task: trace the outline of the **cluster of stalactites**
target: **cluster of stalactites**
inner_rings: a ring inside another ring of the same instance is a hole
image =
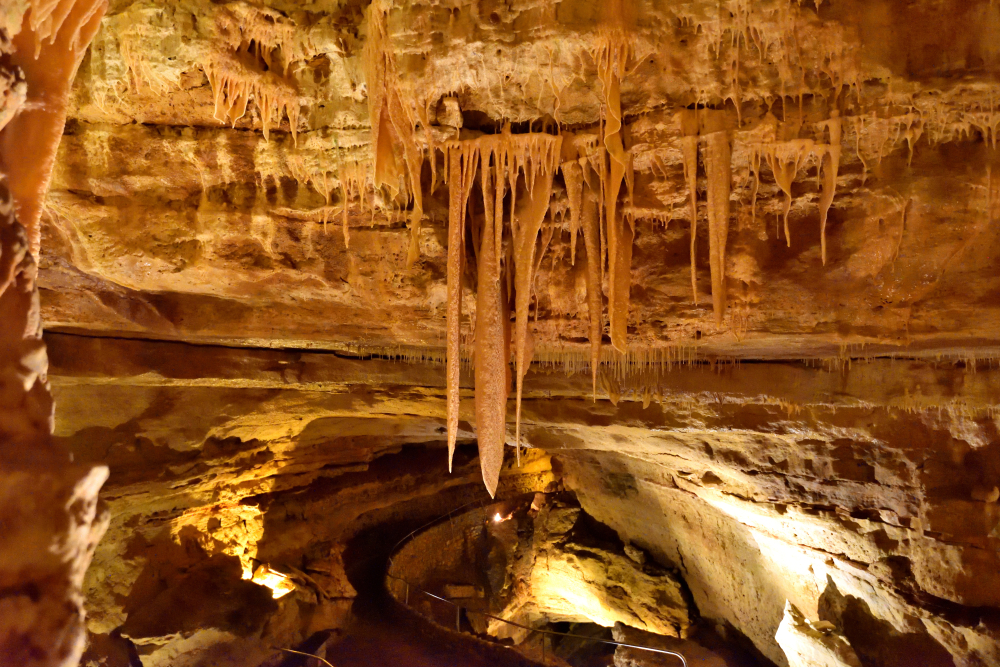
[[[450,142],[443,147],[450,194],[448,247],[447,326],[447,418],[450,469],[458,430],[461,358],[461,299],[468,228],[477,257],[477,306],[474,327],[475,411],[484,480],[491,494],[495,492],[506,436],[505,411],[510,382],[507,376],[512,342],[517,396],[515,441],[519,447],[523,379],[533,352],[527,323],[532,284],[546,243],[539,244],[539,232],[548,209],[553,173],[561,168],[569,202],[572,262],[576,257],[576,235],[582,231],[586,248],[591,373],[595,398],[603,332],[601,284],[608,277],[608,316],[611,345],[620,354],[626,353],[632,249],[635,235],[634,218],[624,213],[632,207],[633,155],[624,143],[620,85],[636,55],[626,0],[612,0],[604,5],[593,55],[602,89],[602,118],[599,142],[585,142],[542,134],[512,135],[507,127],[502,134]],[[422,213],[420,174],[424,157],[415,140],[417,118],[427,127],[420,108],[403,99],[387,32],[388,0],[375,0],[369,11],[369,34],[365,53],[374,153],[373,185],[399,191],[405,187],[413,198],[411,262],[416,254],[416,235]],[[691,206],[691,278],[694,301],[698,302],[696,247],[698,219],[697,175],[700,150],[704,150],[712,303],[717,325],[721,326],[726,312],[726,258],[732,185],[731,131],[720,112],[683,111],[680,115],[684,174]],[[801,140],[756,146],[751,149],[755,204],[761,159],[766,160],[786,198],[784,217],[787,238],[792,183],[807,154],[818,151],[822,170],[821,222],[822,256],[826,260],[825,225],[835,190],[840,157],[841,121],[836,112],[825,124],[830,144]],[[469,199],[478,177],[484,200],[482,220],[466,220]],[[528,205],[516,207],[519,179],[523,175]],[[515,329],[511,332],[507,310],[513,302]],[[628,206],[619,206],[624,195]]]
[[[203,66],[214,95],[214,116],[217,120],[234,124],[245,115],[252,97],[259,110],[264,138],[268,140],[270,127],[279,125],[283,114],[287,115],[293,139],[297,139],[297,130],[299,118],[299,98],[294,86],[273,72],[255,72],[241,61],[237,54],[220,53]]]
[[[80,2],[76,0],[31,0],[27,17],[28,25],[35,38],[35,58],[39,57],[43,42],[54,44],[64,24],[69,20],[73,29],[71,34],[60,37],[69,50],[82,52],[88,45],[96,31],[93,21],[94,17],[99,21],[107,9],[107,0]]]
[[[691,279],[694,303],[698,303],[696,268],[696,243],[698,216],[697,176],[700,145],[705,145],[704,161],[707,187],[707,208],[713,308],[717,324],[722,325],[726,307],[725,269],[732,183],[731,158],[731,140],[724,121],[725,113],[711,110],[684,110],[678,116],[680,128],[684,176],[689,195],[691,226]],[[765,162],[772,171],[776,183],[785,197],[782,217],[786,242],[790,245],[789,213],[792,199],[792,185],[796,176],[811,159],[816,162],[821,181],[820,214],[821,257],[824,265],[827,259],[826,228],[829,212],[835,195],[841,154],[842,120],[834,109],[829,120],[820,123],[820,129],[828,135],[829,143],[819,143],[811,139],[760,142],[749,147],[750,170],[754,177],[751,193],[751,218],[756,220],[756,201],[759,188],[761,163]]]
[[[315,53],[315,48],[310,39],[308,31],[304,31],[292,21],[276,10],[239,2],[231,2],[220,8],[216,15],[216,29],[220,38],[234,51],[248,50],[252,46],[254,52],[269,68],[280,67],[286,74],[291,63],[309,58]]]
[[[707,182],[707,202],[709,249],[713,308],[717,325],[722,325],[726,307],[725,263],[729,224],[731,185],[731,145],[724,112],[704,110],[684,110],[678,116],[681,133],[684,175],[689,194],[691,222],[691,278],[694,302],[698,302],[696,267],[696,247],[698,212],[697,187],[697,169],[700,140],[704,140],[706,146],[705,159]]]
[[[368,87],[368,102],[374,154],[374,184],[376,188],[386,186],[394,195],[405,189],[412,200],[410,220],[411,238],[407,261],[409,267],[419,255],[419,230],[423,214],[423,202],[421,186],[423,155],[415,139],[416,118],[419,114],[414,112],[414,106],[404,99],[400,88],[394,53],[390,47],[387,23],[391,2],[387,0],[376,0],[369,6],[368,27],[369,32],[364,52],[364,62]],[[405,171],[400,167],[395,150],[396,145],[402,147]],[[434,147],[432,143],[431,150],[433,168]],[[426,129],[427,123],[424,118],[423,123]]]
[[[369,211],[373,219],[376,212],[374,197],[366,196],[373,188],[372,164],[366,160],[339,158],[335,170],[323,168],[316,171],[309,170],[301,156],[291,155],[288,160],[288,168],[297,182],[309,185],[324,198],[325,204],[321,212],[320,218],[324,226],[339,214],[341,218],[345,247],[349,248],[350,238],[349,218],[350,202],[357,199],[361,214],[365,214],[366,204],[370,203]],[[341,196],[339,209],[332,206],[332,195],[339,189]]]
[[[529,307],[535,276],[546,247],[539,243],[539,233],[549,207],[553,178],[559,166],[562,137],[538,133],[513,135],[507,125],[501,134],[448,142],[443,147],[446,158],[446,177],[449,188],[449,221],[447,275],[447,357],[446,376],[449,470],[457,438],[460,402],[459,385],[461,362],[461,303],[467,229],[471,234],[477,262],[476,309],[473,346],[476,426],[483,480],[491,496],[496,492],[506,439],[506,405],[510,384],[509,362],[513,343],[517,397],[516,408],[516,442],[519,457],[520,420],[523,379],[533,353],[528,326]],[[483,218],[467,218],[466,213],[478,174],[483,200]],[[515,315],[514,332],[510,330],[509,312],[512,298]],[[523,201],[518,205],[519,183],[523,180]]]
[[[751,212],[752,218],[756,220],[756,200],[759,183],[759,175],[762,159],[768,164],[779,188],[785,196],[783,211],[783,228],[787,246],[791,244],[788,219],[792,200],[792,185],[799,171],[811,160],[815,160],[819,167],[822,189],[820,200],[820,214],[821,256],[824,266],[827,258],[826,227],[829,211],[835,196],[841,155],[842,121],[838,111],[832,110],[830,119],[821,124],[821,129],[828,133],[829,143],[818,143],[810,139],[796,139],[779,142],[769,142],[750,146],[750,167],[754,177]]]

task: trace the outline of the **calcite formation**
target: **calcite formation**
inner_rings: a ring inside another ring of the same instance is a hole
[[[0,379],[0,663],[72,665],[83,650],[86,605],[87,664],[276,665],[280,648],[321,647],[387,630],[354,610],[385,602],[366,585],[370,531],[405,532],[468,503],[490,504],[541,491],[613,532],[627,549],[584,552],[571,531],[539,533],[555,509],[537,509],[535,537],[507,535],[510,551],[524,556],[510,612],[532,623],[620,622],[614,636],[688,635],[719,661],[727,646],[757,664],[987,665],[1000,663],[1000,534],[998,433],[1000,322],[996,180],[1000,6],[984,0],[609,0],[425,1],[23,0],[0,7]],[[596,590],[593,608],[551,591]],[[650,658],[623,649],[615,659],[629,666]],[[440,553],[438,565],[466,568],[469,560]]]
[[[42,337],[36,263],[41,205],[65,119],[69,89],[76,69],[107,7],[101,0],[63,0],[59,2],[9,2],[0,7],[0,94],[3,104],[0,116],[0,525],[4,526],[0,554],[0,663],[45,667],[77,664],[85,644],[84,615],[81,592],[84,573],[107,521],[99,511],[97,494],[108,473],[103,465],[76,464],[70,451],[53,440],[53,407],[48,378],[48,358]]]

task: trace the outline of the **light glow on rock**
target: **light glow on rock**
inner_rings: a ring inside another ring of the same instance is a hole
[[[285,574],[273,569],[268,564],[263,564],[257,568],[252,578],[253,583],[270,588],[274,599],[278,599],[296,589],[295,584],[289,576]]]

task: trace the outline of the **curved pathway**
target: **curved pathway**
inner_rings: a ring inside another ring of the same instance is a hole
[[[351,541],[344,555],[348,577],[358,594],[353,607],[354,623],[343,640],[327,648],[327,659],[337,667],[540,667],[539,663],[527,659],[515,651],[471,636],[450,631],[428,620],[402,605],[391,596],[384,584],[388,559],[394,544],[416,526],[404,525],[392,526],[383,524],[363,532]]]

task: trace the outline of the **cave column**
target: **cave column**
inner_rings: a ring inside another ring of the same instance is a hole
[[[53,402],[47,379],[47,353],[42,339],[36,261],[31,251],[31,237],[37,238],[37,217],[30,232],[18,220],[17,210],[40,210],[40,198],[17,201],[12,183],[39,178],[46,184],[65,116],[69,83],[105,9],[104,2],[84,2],[82,7],[65,0],[56,7],[13,1],[0,8],[0,120],[0,145],[17,148],[12,153],[1,150],[4,168],[0,174],[0,664],[39,667],[77,665],[85,644],[82,578],[106,524],[98,509],[98,493],[108,473],[106,467],[74,463],[71,454],[53,439]],[[28,54],[17,46],[17,35],[27,29],[32,10],[53,12],[73,5],[49,41],[38,40],[38,53]],[[75,62],[64,68],[54,97],[32,72],[44,71],[47,78],[54,74],[45,52],[64,62],[70,54]],[[35,67],[20,67],[18,61],[29,56],[40,60]]]

